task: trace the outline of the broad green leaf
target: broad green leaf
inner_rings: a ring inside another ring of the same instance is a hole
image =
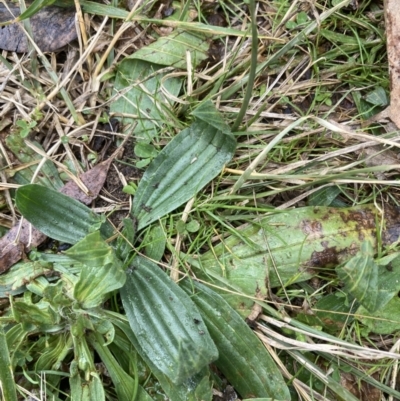
[[[135,155],[141,158],[154,158],[157,154],[158,153],[156,148],[152,145],[146,143],[142,143],[140,142],[134,147],[134,151]]]
[[[72,258],[84,264],[79,276],[79,279],[74,288],[74,298],[79,301],[82,308],[92,308],[101,304],[108,293],[122,287],[125,283],[126,275],[121,263],[117,258],[113,249],[101,238],[99,230],[87,235],[87,236],[67,251],[65,253]]]
[[[50,302],[53,308],[57,310],[59,307],[59,311],[65,307],[70,307],[72,302],[72,297],[67,293],[66,289],[65,280],[63,276],[62,279],[57,281],[54,283],[47,283],[47,286],[42,290],[43,298]],[[35,293],[40,292],[34,290],[33,286],[37,281],[37,280],[33,283],[28,285],[29,290]]]
[[[145,255],[154,261],[160,261],[164,253],[166,245],[166,236],[165,231],[163,227],[160,222],[160,224],[155,224],[150,227],[146,232],[141,244],[144,248]]]
[[[132,214],[139,220],[138,229],[142,228],[165,215],[190,199],[217,175],[221,170],[224,164],[230,160],[234,152],[236,144],[234,139],[228,131],[222,131],[207,122],[197,118],[190,127],[180,132],[158,155],[149,166],[139,183],[134,199]],[[215,115],[219,115],[215,109]]]
[[[110,111],[117,117],[121,117],[124,124],[136,124],[133,129],[136,139],[139,143],[148,143],[151,139],[157,135],[157,132],[167,120],[174,124],[169,116],[173,105],[171,98],[178,96],[182,84],[182,80],[175,77],[165,78],[168,73],[161,71],[164,68],[158,64],[153,64],[147,61],[135,59],[125,59],[118,68],[114,89],[116,96],[116,100],[111,103]]]
[[[187,294],[181,289],[155,264],[141,257],[136,257],[128,270],[126,284],[121,290],[121,299],[131,327],[140,346],[139,352],[144,352],[143,358],[152,360],[156,367],[174,383],[178,385],[198,372],[218,357],[218,352],[210,337],[199,312]]]
[[[392,261],[389,270],[382,266],[378,266],[373,257],[374,249],[369,241],[363,241],[360,252],[348,261],[345,265],[341,266],[336,269],[338,275],[345,284],[344,290],[351,295],[365,308],[372,313],[382,309],[393,297],[400,289],[400,283],[397,279],[400,273],[400,257]]]
[[[400,298],[394,296],[385,306],[384,308],[373,313],[369,312],[366,308],[362,306],[357,310],[356,315],[357,319],[366,326],[366,330],[364,330],[364,334],[367,336],[368,332],[372,332],[379,335],[385,335],[394,333],[400,331]]]
[[[209,100],[200,104],[191,114],[197,119],[202,121],[207,122],[213,127],[219,131],[230,134],[230,129],[224,120],[221,115],[216,109],[214,105]]]
[[[59,355],[66,355],[66,347],[70,348],[71,344],[68,343],[67,338],[69,341],[70,337],[69,336],[61,335],[54,335],[50,336],[46,339],[46,347],[41,350],[41,354],[38,360],[36,361],[35,366],[36,371],[39,372],[43,370],[58,370],[60,366],[59,362]]]
[[[360,248],[363,240],[369,240],[376,250],[377,223],[383,218],[373,204],[352,208],[306,207],[272,214],[263,218],[257,223],[251,224],[239,230],[196,260],[189,261],[196,268],[196,274],[209,280],[215,280],[219,285],[223,283],[230,284],[246,295],[257,296],[268,296],[268,287],[286,286],[293,283],[307,280],[316,274],[321,274],[349,260]],[[399,238],[400,215],[397,209],[388,207],[385,211],[384,228],[381,234],[383,245],[389,245]],[[225,299],[230,299],[235,310],[240,311],[244,299],[224,294]]]
[[[14,291],[19,289],[27,284],[31,280],[39,276],[50,272],[52,267],[49,263],[42,263],[38,261],[34,261],[30,262],[20,262],[13,266],[7,273],[0,275],[0,297],[7,297],[4,293],[4,291]]]
[[[187,61],[187,52],[189,52],[192,65],[194,68],[202,61],[208,58],[209,43],[205,35],[186,31],[176,30],[169,35],[159,37],[157,41],[147,46],[142,47],[131,55],[126,59],[139,59],[150,63],[159,64],[165,66],[169,66],[185,70],[188,68]]]
[[[64,252],[69,257],[87,266],[100,267],[104,265],[119,262],[115,255],[113,248],[108,245],[102,238],[98,230],[88,234],[81,240],[73,246]]]
[[[34,184],[30,184],[19,188],[16,193],[16,205],[23,216],[35,227],[48,236],[59,241],[74,244],[85,237],[88,233],[99,227],[103,230],[110,230],[106,223],[103,224],[103,219],[94,213],[91,209],[79,202],[65,195],[45,187]]]
[[[161,385],[163,390],[170,400],[179,401],[211,401],[212,397],[210,390],[212,386],[210,379],[210,372],[208,368],[204,368],[197,374],[191,377],[182,383],[177,385],[172,382],[168,377],[159,370],[155,360],[147,358],[127,321],[122,319],[126,318],[109,311],[108,311],[107,312],[114,324],[122,330],[135,349],[139,351],[143,358],[142,358],[149,367],[153,375],[154,375]]]
[[[59,325],[61,318],[53,309],[49,302],[42,300],[34,304],[28,303],[24,300],[18,300],[13,303],[13,315],[16,322],[21,322],[23,326],[27,331],[31,331],[37,329],[44,332],[49,331],[53,331],[61,328]]]
[[[377,106],[384,107],[388,106],[389,102],[388,97],[385,90],[380,86],[379,86],[375,88],[365,96],[365,100],[370,103]]]
[[[70,385],[71,399],[75,401],[100,401],[105,400],[105,395],[103,386],[101,380],[96,372],[92,372],[88,377],[88,381],[84,380],[80,375],[77,362],[72,360],[70,367],[70,377],[69,381]]]
[[[351,324],[354,319],[354,314],[357,308],[357,303],[349,303],[344,294],[339,292],[326,295],[319,299],[315,305],[316,310],[315,315],[317,318],[321,319],[323,325],[328,329],[335,330],[336,332],[341,329],[347,324]],[[303,315],[307,315],[306,311]]]
[[[216,344],[219,351],[219,357],[215,363],[224,375],[242,397],[272,397],[277,400],[289,400],[290,396],[288,388],[278,368],[269,353],[239,314],[232,309],[222,297],[207,287],[196,282],[191,283],[185,280],[182,286],[200,310],[211,336]]]

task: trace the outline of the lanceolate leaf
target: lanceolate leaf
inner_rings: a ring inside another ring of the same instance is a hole
[[[188,57],[188,51],[190,55],[190,62],[192,67],[196,67],[200,62],[208,58],[209,43],[203,34],[176,30],[168,36],[162,36],[155,42],[138,50],[124,60],[118,68],[115,84],[117,98],[111,105],[111,111],[117,116],[123,117],[123,123],[137,123],[133,130],[139,142],[148,142],[157,134],[157,130],[169,120],[168,115],[173,104],[172,99],[179,95],[183,78],[173,77],[166,78],[168,73],[163,68],[168,67],[187,69]]]
[[[38,246],[46,239],[46,235],[37,228],[33,227],[25,221],[17,223],[9,230],[7,234],[0,239],[0,273],[8,269],[22,258],[24,254],[34,247]],[[96,198],[102,187],[106,178],[108,169],[113,157],[113,156],[105,162],[103,162],[81,175],[80,179],[86,186],[89,191],[88,196],[73,182],[69,182],[64,186],[59,191],[88,205]],[[59,200],[59,207],[56,211],[55,217],[47,213],[47,210],[42,209],[40,216],[33,216],[33,218],[38,217],[39,221],[43,217],[42,222],[57,228],[62,221],[57,220],[64,209],[62,203],[66,199],[53,194],[52,196]],[[35,193],[46,190],[31,186],[27,188],[17,191],[17,196],[25,210],[30,211],[29,196],[34,195],[33,202],[36,201]],[[57,171],[51,163],[42,169],[47,180],[41,182],[44,186],[53,183],[58,190],[59,187],[56,180],[49,179],[53,176],[57,177]],[[101,231],[104,236],[109,237],[113,234],[113,230],[110,224],[102,224]],[[69,232],[64,230],[64,235],[70,235],[69,239],[65,242],[74,243],[80,239],[75,237],[75,230]],[[17,135],[14,135],[14,153],[17,149],[19,143]],[[30,170],[25,178],[29,178],[28,183],[32,177],[33,172]],[[79,209],[81,214],[77,216],[69,216],[72,218],[82,218],[82,209]],[[89,219],[93,218],[92,213],[86,208],[86,213],[89,214]],[[26,158],[29,162],[31,156],[28,151]],[[23,194],[25,190],[25,195],[18,196],[18,192]],[[69,200],[64,205],[70,205]],[[25,148],[30,149],[23,143]]]
[[[90,333],[89,340],[94,349],[96,350],[105,366],[114,384],[119,401],[129,401],[133,400],[142,401],[151,401],[152,399],[141,386],[137,386],[134,379],[123,370],[116,360],[107,346],[104,346],[104,340],[99,333]]]
[[[212,126],[218,130],[224,132],[228,134],[230,133],[230,129],[222,117],[217,111],[212,103],[207,101],[199,105],[192,113],[194,117],[202,121],[207,122]]]
[[[200,269],[196,270],[196,274],[208,273],[207,278],[215,277],[219,285],[223,282],[218,280],[218,276],[246,294],[251,296],[268,294],[268,287],[286,286],[292,283],[307,280],[317,273],[321,274],[324,270],[331,269],[349,260],[359,251],[363,240],[370,240],[375,252],[377,248],[377,233],[379,229],[377,225],[383,218],[384,228],[380,235],[384,246],[397,241],[400,233],[400,216],[399,209],[386,207],[383,217],[372,204],[353,208],[308,207],[290,210],[264,217],[258,222],[241,229],[193,262],[194,267],[198,263]],[[236,300],[235,310],[239,310],[243,300]]]
[[[357,319],[362,322],[363,325],[365,325],[364,333],[372,332],[378,335],[385,335],[397,332],[400,330],[400,301],[399,297],[393,297],[385,306],[383,309],[372,313],[362,306],[359,307],[356,313]]]
[[[343,266],[337,268],[336,271],[345,284],[344,290],[350,294],[366,309],[370,312],[375,312],[383,308],[393,297],[400,289],[400,283],[397,279],[400,273],[400,257],[395,258],[388,266],[379,265],[373,258],[374,252],[372,245],[369,241],[363,241],[360,252],[352,258]]]
[[[206,286],[193,282],[195,292],[193,296],[192,285],[187,281],[181,284],[201,312],[207,327],[219,351],[219,357],[215,363],[229,381],[243,398],[248,397],[270,397],[277,400],[291,400],[288,388],[280,372],[272,358],[265,348],[239,314],[232,309],[224,299]]]
[[[126,276],[121,263],[117,258],[112,248],[101,238],[100,233],[97,231],[88,235],[65,253],[72,258],[77,260],[83,264],[78,281],[74,287],[74,298],[80,302],[82,308],[92,308],[98,306],[103,301],[106,294],[123,286],[125,282]]]
[[[18,208],[21,213],[29,222],[43,233],[52,238],[67,243],[74,244],[83,238],[96,227],[100,227],[103,223],[102,218],[94,213],[91,209],[79,202],[65,195],[45,187],[35,184],[31,184],[18,188],[16,195],[16,203]]]
[[[168,36],[162,36],[155,42],[147,46],[144,46],[140,49],[132,54],[128,59],[138,59],[166,66],[170,66],[186,70],[187,68],[187,52],[190,52],[192,67],[196,67],[200,62],[208,58],[208,53],[209,44],[205,35],[198,33],[177,30]]]
[[[170,400],[177,401],[211,401],[212,398],[210,372],[208,367],[203,368],[199,373],[187,379],[182,384],[175,384],[164,374],[159,370],[154,360],[147,358],[130,326],[121,316],[107,310],[107,314],[115,325],[121,329],[134,347],[141,355],[143,359],[161,385],[163,390]]]
[[[139,352],[144,353],[144,360],[150,359],[173,383],[178,384],[183,382],[200,371],[204,367],[217,358],[218,352],[205,326],[199,311],[186,293],[176,284],[155,264],[141,257],[136,257],[128,271],[126,284],[121,290],[121,296],[124,308],[130,324],[140,346]]]
[[[221,170],[224,164],[230,160],[234,152],[236,144],[234,139],[227,128],[223,131],[216,128],[212,124],[197,118],[190,127],[180,132],[159,154],[148,167],[138,186],[133,203],[132,214],[139,220],[138,229],[142,228],[173,210],[191,198],[217,175]],[[218,116],[218,112],[214,109],[214,113]]]
[[[111,105],[111,111],[116,117],[123,116],[123,124],[136,124],[133,130],[133,132],[139,142],[149,142],[157,133],[157,131],[168,118],[168,113],[172,106],[170,98],[178,96],[182,84],[182,80],[175,77],[164,79],[166,72],[157,72],[163,67],[158,64],[153,64],[145,60],[133,59],[125,59],[118,68],[114,89],[118,98]]]

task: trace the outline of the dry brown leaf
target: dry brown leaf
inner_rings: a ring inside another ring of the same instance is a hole
[[[40,49],[44,52],[49,52],[54,51],[62,47],[77,38],[77,32],[75,26],[75,10],[56,7],[45,7],[29,19],[32,30],[33,38]],[[21,27],[22,23],[14,23],[10,25],[0,27],[0,49],[18,52],[28,52],[29,49],[27,37]],[[20,13],[20,9],[11,3],[7,3],[7,7],[0,3],[0,22],[4,22],[14,20]]]
[[[390,99],[389,116],[399,129],[400,127],[400,39],[400,0],[385,0],[385,19],[387,39],[387,48],[389,68],[390,84]]]
[[[85,173],[81,175],[79,179],[89,191],[89,193],[85,193],[78,185],[75,181],[70,181],[61,188],[59,192],[71,197],[87,205],[89,205],[98,195],[103,186],[105,181],[107,177],[107,173],[114,157],[110,157],[109,159],[97,165]]]
[[[20,227],[20,222],[13,226],[6,235],[0,238],[0,274],[8,270],[13,265],[23,258],[28,250],[41,244],[46,239],[46,235],[42,234],[41,232],[30,225],[27,221],[23,221]]]

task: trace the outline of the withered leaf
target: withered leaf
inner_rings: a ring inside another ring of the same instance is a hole
[[[81,190],[77,184],[73,181],[70,181],[61,188],[59,192],[71,197],[87,205],[89,205],[98,195],[103,186],[106,179],[109,168],[114,157],[110,157],[109,159],[97,165],[96,166],[80,176],[80,180],[86,187],[90,192],[87,194]]]
[[[20,228],[19,222],[11,228],[7,234],[0,239],[0,274],[5,272],[13,265],[19,261],[30,249],[39,245],[46,239],[46,235],[43,234],[29,223],[24,220]],[[89,191],[89,194],[85,194],[78,186],[75,182],[70,181],[60,189],[62,193],[80,201],[85,204],[89,204],[97,197],[105,182],[110,165],[116,154],[115,152],[109,159],[99,164],[92,169],[81,175],[80,179],[85,185]]]
[[[42,9],[30,18],[30,22],[34,39],[39,48],[44,52],[49,52],[57,50],[77,38],[77,32],[75,26],[75,10],[70,8],[65,8],[50,6]],[[13,23],[12,25],[0,26],[0,49],[22,53],[28,51],[28,40],[25,33],[21,27],[21,23]],[[13,20],[20,15],[20,8],[13,5],[6,7],[0,2],[0,22],[4,22]]]
[[[397,0],[385,0],[385,19],[387,38],[387,47],[390,81],[390,99],[389,116],[399,129],[400,127],[400,43],[399,39],[400,33],[400,2]]]

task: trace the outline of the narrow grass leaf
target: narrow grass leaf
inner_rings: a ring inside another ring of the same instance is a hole
[[[32,4],[30,4],[28,8],[19,16],[16,19],[16,21],[21,21],[23,20],[31,17],[44,7],[49,6],[55,2],[55,0],[34,0]]]
[[[265,348],[239,314],[232,309],[222,297],[207,287],[196,282],[190,283],[186,281],[181,285],[189,295],[201,312],[211,336],[216,344],[219,351],[219,357],[215,363],[224,375],[240,394],[243,398],[248,397],[272,397],[277,400],[289,400],[290,396],[288,388],[280,372],[272,358]],[[191,291],[194,286],[195,294]]]
[[[218,357],[218,352],[206,328],[199,312],[195,305],[184,291],[175,283],[155,264],[141,257],[136,257],[129,269],[125,286],[121,290],[121,299],[131,327],[144,354],[145,359],[150,359],[174,384],[179,384],[199,372],[206,366]]]
[[[139,184],[135,196],[132,211],[133,216],[139,220],[138,229],[142,228],[170,212],[191,198],[217,175],[223,167],[231,158],[235,150],[236,142],[232,135],[226,131],[222,131],[214,127],[213,123],[197,118],[190,127],[180,132],[158,155],[148,167]],[[218,112],[214,109],[217,116]]]

